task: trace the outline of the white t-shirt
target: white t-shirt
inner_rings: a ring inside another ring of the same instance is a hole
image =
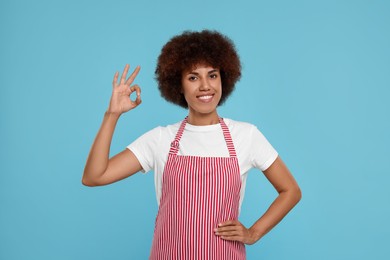
[[[224,120],[230,132],[236,152],[239,165],[242,183],[240,194],[240,209],[244,196],[246,180],[248,171],[252,168],[257,168],[264,171],[274,162],[278,155],[276,151],[259,130],[254,125],[225,118]],[[164,127],[157,127],[141,136],[127,147],[132,151],[139,161],[143,169],[143,173],[153,170],[155,174],[154,178],[157,202],[159,204],[161,195],[163,170],[167,160],[171,142],[173,141],[180,126],[181,122]],[[187,123],[179,143],[180,144],[178,155],[187,155],[209,157],[229,157],[229,153],[227,147],[220,124],[201,126],[192,125]]]

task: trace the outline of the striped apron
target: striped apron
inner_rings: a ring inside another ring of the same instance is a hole
[[[155,260],[172,260],[203,259],[208,260],[219,259],[240,260],[245,259],[245,245],[240,242],[223,240],[213,232],[219,223],[229,220],[238,220],[241,181],[237,157],[230,133],[223,119],[219,119],[229,153],[229,157],[213,157],[185,156],[177,155],[180,141],[187,121],[185,117],[170,148],[168,159],[163,172],[162,191],[159,209],[156,219],[150,259]]]

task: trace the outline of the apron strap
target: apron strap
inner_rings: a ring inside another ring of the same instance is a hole
[[[182,136],[186,125],[188,120],[188,116],[186,116],[184,120],[183,120],[175,137],[174,141],[171,142],[171,145],[169,153],[172,154],[176,155],[178,153],[179,147],[179,142]]]
[[[234,145],[231,137],[230,132],[226,124],[223,119],[223,118],[220,117],[219,120],[221,127],[223,131],[224,137],[226,142],[230,157],[236,157],[236,153]]]
[[[223,119],[223,118],[219,117],[219,122],[221,126],[223,133],[225,141],[226,142],[230,157],[236,157],[236,153],[234,145],[231,137],[230,132],[226,124]],[[188,115],[182,122],[176,135],[174,141],[171,142],[171,145],[169,153],[175,155],[178,153],[179,149],[179,142],[183,134],[186,125],[188,120]]]

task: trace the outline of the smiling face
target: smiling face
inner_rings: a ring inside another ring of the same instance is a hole
[[[216,110],[222,95],[222,84],[219,69],[206,65],[199,64],[192,69],[187,71],[184,71],[182,75],[182,91],[188,105],[189,111],[189,122],[194,124],[200,120],[207,123],[200,123],[202,124],[209,124],[218,123],[218,116]]]

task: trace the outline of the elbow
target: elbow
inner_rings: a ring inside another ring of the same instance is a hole
[[[279,192],[279,196],[280,195],[286,196],[290,202],[291,203],[294,205],[295,205],[300,201],[302,197],[302,193],[301,190],[297,184]]]
[[[95,185],[91,182],[88,181],[83,178],[81,182],[82,182],[83,185],[89,187],[93,187],[97,185]]]
[[[296,204],[301,200],[302,196],[302,192],[300,188],[299,187],[298,185],[297,187],[295,187],[292,191],[292,196],[294,200],[296,203]]]
[[[99,186],[97,182],[92,180],[91,179],[86,177],[86,173],[84,171],[84,174],[82,178],[81,182],[84,186],[91,187]]]

